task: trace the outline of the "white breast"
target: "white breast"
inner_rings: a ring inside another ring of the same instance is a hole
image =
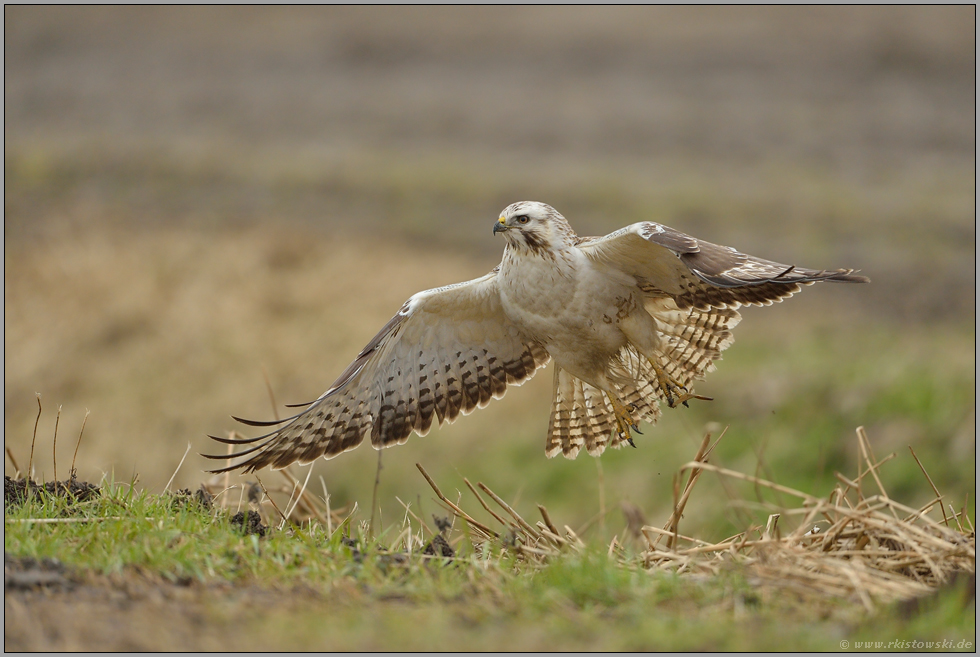
[[[619,272],[598,267],[577,248],[571,247],[549,256],[519,255],[505,256],[499,275],[500,291],[503,309],[510,319],[524,328],[530,336],[544,344],[558,365],[573,372],[580,371],[589,363],[607,359],[625,344],[626,339],[617,325],[635,290],[635,280]]]

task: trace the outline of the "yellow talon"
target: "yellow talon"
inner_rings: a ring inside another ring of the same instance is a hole
[[[711,401],[712,398],[696,395],[689,392],[687,388],[671,378],[659,364],[655,360],[651,359],[650,361],[656,373],[659,386],[665,397],[669,407],[674,408],[679,404],[689,407],[687,401],[691,399],[695,399]]]
[[[633,419],[628,408],[621,404],[613,394],[606,393],[612,405],[617,425],[618,432],[632,447],[636,447],[631,436],[631,430],[637,433],[641,433]]]

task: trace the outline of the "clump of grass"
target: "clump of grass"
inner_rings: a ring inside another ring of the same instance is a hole
[[[824,499],[761,478],[715,466],[707,461],[716,444],[706,435],[694,459],[680,470],[690,475],[682,493],[675,478],[675,505],[664,527],[642,526],[645,543],[637,555],[624,547],[627,532],[611,539],[606,552],[624,567],[718,578],[736,566],[753,589],[789,591],[802,596],[858,602],[870,613],[876,609],[875,601],[887,603],[924,595],[951,581],[958,573],[975,573],[975,530],[964,505],[959,512],[950,505],[947,513],[943,498],[920,462],[919,466],[937,497],[920,508],[911,508],[889,497],[878,475],[878,469],[896,454],[877,461],[863,427],[855,432],[863,461],[854,480],[838,473],[839,485]],[[765,527],[751,527],[718,543],[680,534],[677,527],[700,475],[706,471],[751,483],[802,500],[797,508],[773,507]],[[477,484],[504,512],[495,512],[468,480],[464,481],[483,508],[504,528],[502,533],[482,524],[443,494],[421,465],[417,466],[443,504],[472,528],[477,552],[509,551],[517,558],[540,567],[565,552],[581,553],[586,545],[568,525],[560,532],[543,506],[538,506],[543,519],[531,525],[482,482]],[[798,518],[792,530],[783,537],[784,519]]]
[[[839,483],[827,498],[820,498],[764,480],[696,460],[683,467],[692,471],[691,488],[697,471],[713,471],[722,475],[751,482],[802,500],[800,508],[774,509],[765,528],[751,528],[720,543],[709,543],[677,534],[676,525],[664,528],[644,527],[649,546],[641,557],[646,567],[717,575],[733,559],[758,586],[791,589],[800,594],[858,600],[869,611],[876,609],[873,600],[888,602],[920,596],[950,581],[957,572],[975,573],[975,528],[965,511],[944,510],[944,498],[932,485],[937,497],[919,509],[911,508],[889,497],[876,471],[895,454],[876,461],[864,428],[857,428],[857,440],[864,463],[853,480],[838,473]],[[794,530],[781,537],[780,519],[798,517]],[[659,545],[665,537],[669,539],[667,548]],[[872,486],[876,486],[878,493],[869,495]],[[924,468],[922,473],[932,482]]]

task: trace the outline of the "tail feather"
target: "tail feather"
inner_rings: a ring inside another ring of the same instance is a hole
[[[591,456],[598,457],[605,451],[606,447],[621,448],[625,442],[619,434],[614,412],[606,393],[575,377],[560,367],[556,367],[555,380],[555,391],[550,426],[546,442],[546,455],[549,459],[560,453],[568,459],[575,459],[583,446]],[[652,386],[648,381],[643,387],[625,383],[617,388],[616,395],[622,402],[632,406],[634,419],[655,422],[659,415],[656,398],[651,394]],[[648,363],[647,368],[649,374],[653,375],[653,369]]]
[[[597,457],[603,452],[616,429],[615,418],[606,396],[601,390],[579,381],[583,396],[585,400],[584,409],[586,419],[583,434],[586,450],[592,456]]]

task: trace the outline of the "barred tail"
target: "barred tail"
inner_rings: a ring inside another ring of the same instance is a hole
[[[549,459],[561,453],[568,459],[575,459],[583,446],[591,456],[599,457],[607,447],[620,448],[626,443],[618,433],[615,415],[606,393],[575,377],[556,365],[554,381],[554,399],[545,452]],[[648,378],[617,386],[616,394],[623,403],[632,407],[635,419],[655,422],[660,414],[655,392],[656,377],[648,362],[642,372]]]

